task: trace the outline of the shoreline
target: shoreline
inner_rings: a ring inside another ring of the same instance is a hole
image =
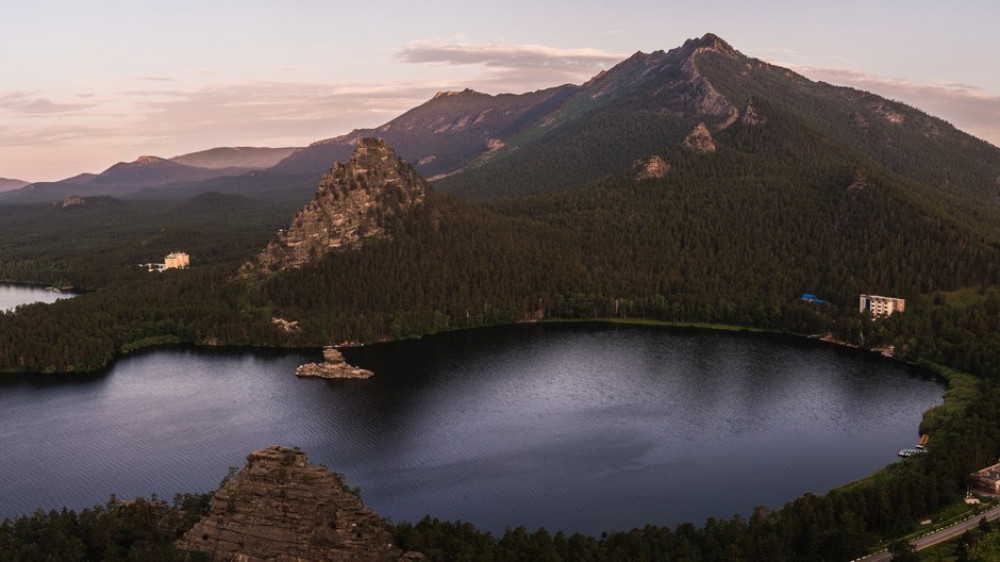
[[[184,341],[174,335],[151,337],[125,344],[110,357],[107,362],[94,369],[58,371],[0,370],[0,375],[38,375],[48,377],[62,375],[91,375],[109,371],[119,359],[145,351],[173,347],[188,347],[205,350],[257,351],[287,351],[322,352],[323,348],[332,347],[338,350],[355,347],[366,347],[408,341],[415,341],[440,334],[455,333],[465,331],[528,325],[569,324],[596,324],[664,328],[679,331],[739,334],[780,337],[803,342],[814,342],[847,350],[854,350],[912,366],[919,366],[914,363],[901,360],[876,349],[870,349],[833,339],[827,339],[825,334],[801,334],[792,332],[716,323],[681,322],[639,318],[617,318],[595,317],[575,319],[551,318],[539,320],[525,320],[509,323],[446,329],[417,336],[381,340],[370,343],[347,341],[336,344],[326,344],[315,346],[273,346],[246,344],[222,344]],[[39,285],[21,284],[27,286]]]

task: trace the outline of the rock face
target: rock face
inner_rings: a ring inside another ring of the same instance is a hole
[[[265,274],[287,268],[300,266],[318,260],[331,250],[354,247],[367,237],[386,237],[385,228],[390,218],[422,202],[427,194],[427,184],[409,165],[402,161],[381,138],[361,138],[348,162],[336,164],[320,181],[315,198],[295,215],[289,228],[281,232],[254,261],[244,265],[242,272],[246,275],[256,272]]]
[[[655,155],[644,161],[642,160],[636,162],[634,166],[638,171],[637,178],[641,180],[656,179],[661,179],[666,176],[670,169],[670,165],[660,156]]]
[[[304,452],[279,446],[273,446],[249,454],[247,465],[216,492],[209,515],[200,521],[177,541],[176,547],[209,560],[248,562],[294,562],[387,561],[399,559],[401,552],[394,544],[380,517],[362,503],[359,498],[348,490],[341,476],[309,464]]]
[[[296,370],[296,376],[303,377],[316,377],[332,379],[366,379],[375,375],[372,371],[361,368],[355,367],[347,363],[340,352],[333,347],[324,348],[324,363],[311,363],[299,366]]]
[[[716,146],[710,132],[704,123],[699,123],[686,138],[684,142],[684,146],[695,153],[700,154],[714,153],[716,150]]]

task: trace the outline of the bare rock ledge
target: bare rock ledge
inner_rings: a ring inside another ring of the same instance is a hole
[[[324,351],[324,363],[310,363],[299,366],[296,370],[296,376],[303,377],[316,377],[330,379],[366,379],[372,377],[375,373],[366,369],[355,367],[347,363],[340,352],[332,347],[326,347]]]

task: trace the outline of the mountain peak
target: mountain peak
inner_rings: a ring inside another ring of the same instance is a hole
[[[730,44],[714,33],[707,33],[701,38],[696,41],[699,47],[707,48],[733,55],[739,53]]]
[[[474,90],[470,88],[466,88],[461,91],[444,91],[436,92],[432,98],[432,100],[436,100],[440,98],[447,98],[463,96],[487,96],[489,95]]]
[[[148,155],[143,155],[136,159],[134,163],[140,165],[148,165],[166,161],[164,159],[159,157]]]

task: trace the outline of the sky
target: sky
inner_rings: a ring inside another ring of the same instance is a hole
[[[793,69],[809,78],[867,90],[921,109],[999,147],[1000,141],[1000,1],[853,0],[817,2],[794,0],[441,1],[203,0],[3,0],[0,10],[0,177],[51,182],[85,172],[98,173],[120,161],[133,161],[143,154],[169,157],[220,146],[303,146],[359,128],[377,127],[440,92],[468,88],[488,93],[521,93],[568,83],[579,84],[638,51],[668,50],[711,31],[748,56]]]

